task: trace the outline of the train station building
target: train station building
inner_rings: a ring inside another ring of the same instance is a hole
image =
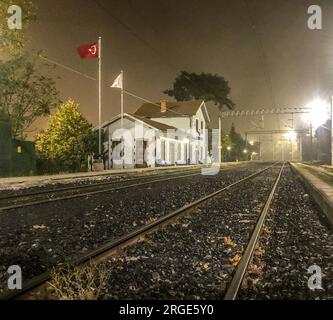
[[[135,113],[125,113],[122,117],[119,115],[102,125],[103,133],[103,155],[107,169],[116,168],[150,167],[171,165],[197,164],[210,162],[209,138],[210,118],[204,101],[174,102],[169,102],[163,101],[158,104],[146,103],[139,107]]]

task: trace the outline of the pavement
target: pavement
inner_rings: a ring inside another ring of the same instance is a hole
[[[291,163],[292,167],[295,173],[302,179],[306,186],[309,192],[315,200],[319,206],[326,215],[333,225],[333,171],[331,166],[314,166],[306,164],[298,163]]]

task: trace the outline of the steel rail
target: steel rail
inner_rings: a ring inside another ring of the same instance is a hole
[[[156,178],[161,177],[168,175],[175,175],[189,172],[194,171],[192,172],[201,170],[201,168],[194,168],[192,169],[180,170],[178,171],[161,173],[163,174],[144,175],[129,179],[111,181],[98,183],[89,184],[74,186],[65,187],[50,189],[43,190],[20,194],[18,195],[11,195],[0,197],[0,201],[5,201],[14,199],[18,199],[47,194],[57,193],[67,191],[73,191],[82,189],[86,189],[118,183],[123,183],[141,180],[142,179]]]
[[[275,182],[271,190],[270,194],[260,215],[254,230],[246,248],[242,257],[237,267],[231,282],[224,297],[224,300],[236,300],[241,285],[244,279],[246,272],[251,261],[263,227],[265,221],[268,214],[269,209],[273,200],[276,190],[281,178],[285,165],[284,163],[281,169]]]
[[[180,176],[178,175],[174,177],[170,177],[163,179],[157,179],[140,183],[132,184],[124,186],[108,188],[103,188],[105,189],[87,192],[55,198],[51,198],[47,199],[39,200],[17,204],[10,205],[8,206],[0,207],[0,213],[5,211],[34,206],[49,203],[64,201],[80,198],[88,196],[117,191],[130,188],[148,185],[151,184],[183,178],[197,176],[202,174],[200,173],[191,173],[193,174],[182,175]]]
[[[135,230],[132,232],[115,240],[110,241],[95,250],[91,251],[72,262],[71,265],[75,266],[82,265],[93,260],[102,260],[105,256],[109,256],[113,252],[125,247],[146,235],[153,232],[162,226],[168,224],[195,207],[211,199],[229,189],[252,179],[262,174],[275,166],[280,162],[278,162],[266,168],[237,181],[195,201],[180,208],[162,217],[155,221]],[[51,278],[51,271],[46,271],[46,272],[26,282],[22,290],[1,294],[0,295],[0,300],[8,300],[17,299],[36,289],[46,284]]]

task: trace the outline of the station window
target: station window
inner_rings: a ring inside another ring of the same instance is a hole
[[[165,156],[166,142],[163,140],[161,142],[161,160],[163,161],[167,160],[165,158]]]

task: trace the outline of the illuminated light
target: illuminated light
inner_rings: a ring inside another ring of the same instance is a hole
[[[290,130],[286,135],[286,138],[291,142],[295,142],[297,139],[297,134],[294,130]]]
[[[22,148],[23,147],[19,146],[17,148],[17,153],[21,154],[22,152]]]
[[[247,154],[248,152],[249,151],[245,149],[243,152],[245,153],[243,154]]]
[[[304,120],[312,123],[313,129],[315,130],[322,125],[330,118],[329,113],[329,108],[328,103],[320,99],[316,99],[309,103],[306,107],[310,109],[310,112],[304,116]]]
[[[254,141],[252,141],[254,140],[250,141],[250,145],[253,146],[254,145]]]
[[[230,151],[231,149],[230,145],[229,147],[228,145],[227,150]]]
[[[191,141],[187,138],[186,138],[182,141],[187,144],[188,143]]]

